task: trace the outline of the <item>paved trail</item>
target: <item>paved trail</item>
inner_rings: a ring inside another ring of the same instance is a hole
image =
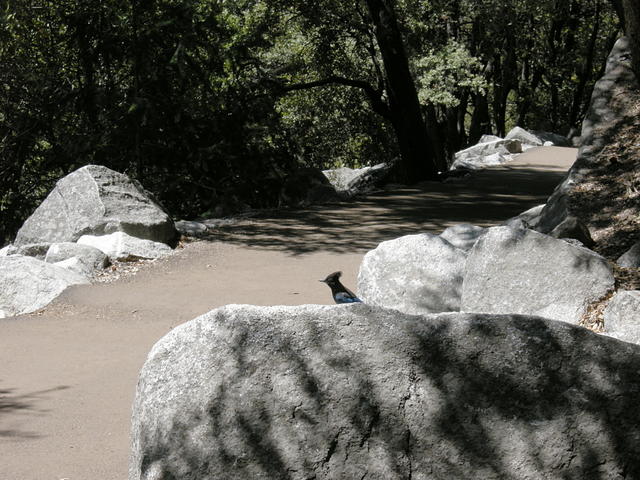
[[[451,224],[466,222],[487,226],[495,224],[545,201],[575,158],[576,149],[550,147],[529,151],[505,168],[492,169],[466,179],[444,184],[427,183],[417,188],[391,189],[356,202],[269,214],[220,229],[211,241],[190,243],[170,258],[144,266],[138,274],[113,283],[71,287],[55,303],[38,313],[0,321],[0,480],[125,480],[127,475],[130,411],[138,372],[153,344],[173,327],[219,306],[235,302],[262,305],[331,304],[329,289],[317,281],[336,269],[344,271],[343,283],[355,289],[357,273],[363,254],[384,240],[422,231],[438,233]]]

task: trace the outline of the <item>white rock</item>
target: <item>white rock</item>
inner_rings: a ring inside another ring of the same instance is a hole
[[[479,144],[483,143],[496,142],[494,141],[504,140],[504,139],[498,136],[493,135],[489,134],[483,134],[477,143]]]
[[[537,315],[574,324],[578,324],[588,304],[603,297],[614,285],[614,277],[606,259],[585,248],[573,246],[568,243],[528,229],[515,229],[508,227],[492,227],[476,243],[469,255],[466,265],[462,290],[461,311],[474,312]]]
[[[1,249],[0,250],[0,257],[3,257],[8,256],[14,254],[14,253],[16,249],[13,245],[9,244],[10,245],[7,245]]]
[[[546,204],[541,204],[525,211],[518,215],[509,219],[502,223],[502,225],[520,228],[524,227],[527,228],[535,228],[540,218],[542,211]]]
[[[200,222],[194,221],[181,220],[174,223],[177,230],[181,234],[187,236],[197,237],[206,234],[208,230],[206,225]]]
[[[123,232],[116,232],[109,235],[99,236],[84,235],[78,241],[79,244],[92,246],[102,251],[112,260],[118,260],[123,261],[139,259],[152,259],[162,257],[168,255],[173,251],[167,244],[137,238],[130,236]]]
[[[513,140],[511,139],[519,140],[523,144],[531,145],[535,146],[539,146],[543,145],[543,141],[538,137],[532,133],[520,127],[515,126],[506,136],[505,139],[508,140]]]
[[[468,251],[473,247],[478,239],[486,230],[486,228],[481,227],[469,224],[459,224],[446,228],[440,235],[441,238],[447,241],[457,248]]]
[[[640,344],[640,291],[620,291],[615,294],[610,301],[604,311],[604,325],[606,334],[620,340],[632,343]]]
[[[68,259],[76,258],[86,265],[87,269],[91,271],[103,269],[108,263],[108,258],[102,251],[92,246],[68,242],[55,243],[50,246],[45,257],[45,261],[51,263],[55,263],[64,261]]]
[[[77,257],[73,257],[62,261],[57,262],[53,262],[53,265],[63,268],[82,276],[88,279],[94,276],[95,270],[78,258]]]
[[[55,265],[30,257],[18,255],[0,257],[0,311],[4,317],[33,312],[47,305],[65,290],[69,285],[88,283],[88,278]]]
[[[455,247],[439,236],[426,233],[417,235],[410,235],[381,243],[373,250],[368,252],[363,259],[358,276],[358,295],[365,303],[394,309],[411,314],[453,311],[459,311],[463,269],[467,253]]]

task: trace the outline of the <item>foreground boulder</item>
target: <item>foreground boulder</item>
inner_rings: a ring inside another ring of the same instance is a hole
[[[364,305],[279,307],[227,306],[176,328],[154,346],[140,374],[132,418],[132,449],[129,480],[362,479],[605,479],[640,478],[640,348],[568,324],[531,317],[450,313],[420,317]]]
[[[140,185],[130,180],[127,176],[102,166],[89,165],[79,169],[58,181],[54,189],[30,217],[25,222],[19,231],[14,242],[16,246],[35,243],[74,242],[84,234],[101,235],[118,231],[122,231],[136,237],[166,243],[172,242],[177,235],[172,220],[157,204],[152,201]]]
[[[472,312],[501,313],[515,313],[541,316],[570,323],[577,324],[590,303],[600,299],[614,287],[614,278],[610,267],[605,259],[591,251],[531,230],[506,227],[495,227],[489,229],[476,243],[469,255],[466,265],[462,290],[461,310]]]
[[[67,269],[30,257],[14,255],[12,256],[0,257],[0,318],[33,312],[47,305],[64,291],[69,285],[89,283],[87,278]]]
[[[463,273],[467,252],[455,247],[439,236],[426,233],[418,235],[410,235],[380,243],[375,249],[368,252],[363,259],[358,276],[358,295],[365,303],[397,309],[403,312],[415,314],[454,311],[459,311]]]

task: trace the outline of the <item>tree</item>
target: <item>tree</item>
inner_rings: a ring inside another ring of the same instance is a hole
[[[623,0],[624,14],[626,29],[626,34],[629,39],[630,46],[632,53],[632,65],[637,77],[640,79],[640,5],[637,0]]]

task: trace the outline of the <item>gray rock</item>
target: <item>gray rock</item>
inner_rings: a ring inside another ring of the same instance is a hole
[[[70,285],[88,283],[87,278],[65,269],[31,257],[16,255],[0,257],[0,318],[32,312],[44,307],[52,301]]]
[[[14,250],[9,254],[14,255],[20,255],[32,257],[36,258],[43,261],[51,244],[49,243],[35,243],[33,244],[27,244],[14,247]]]
[[[518,140],[522,145],[543,146],[544,141],[532,133],[520,127],[516,126],[506,135],[505,140]]]
[[[178,232],[182,235],[193,237],[197,237],[202,236],[207,234],[208,230],[207,226],[201,222],[181,220],[174,223]]]
[[[382,163],[371,167],[364,169],[355,177],[348,182],[346,191],[340,193],[346,194],[347,197],[352,197],[361,194],[367,193],[383,186],[387,181],[394,165]]]
[[[54,262],[53,265],[66,269],[90,280],[95,274],[95,270],[78,258],[77,257],[73,257],[58,262]]]
[[[617,264],[622,267],[629,268],[640,268],[640,242],[637,242],[626,252],[617,259]]]
[[[483,134],[480,138],[477,144],[492,142],[501,140],[505,140],[503,138],[495,135],[487,134]]]
[[[552,230],[549,235],[555,238],[564,239],[573,239],[577,240],[587,247],[593,246],[594,242],[588,229],[584,223],[576,217],[572,215],[568,215],[565,219]]]
[[[541,316],[575,324],[579,322],[588,304],[603,297],[614,285],[614,277],[607,261],[591,251],[528,229],[513,229],[509,227],[494,227],[481,237],[470,252],[466,265],[462,290],[462,301],[461,310],[472,312],[501,313],[514,313]]]
[[[280,204],[285,206],[298,207],[303,207],[312,204],[336,200],[339,198],[336,190],[319,168],[308,167],[298,169],[289,173],[282,186],[279,197]]]
[[[153,347],[140,374],[132,416],[132,451],[128,480],[245,479],[343,479],[428,480],[585,479],[640,478],[640,348],[567,324],[531,317],[451,313],[420,317],[363,305],[276,307],[235,306],[220,308],[172,330]]]
[[[78,241],[79,244],[92,246],[103,252],[110,260],[127,261],[142,259],[153,259],[162,257],[171,254],[172,249],[164,243],[141,239],[130,236],[123,232],[116,232],[109,235],[97,236],[84,235]]]
[[[604,310],[604,325],[606,334],[618,339],[631,343],[640,344],[640,291],[618,291],[612,298]]]
[[[537,230],[543,233],[549,233],[570,215],[579,215],[579,207],[573,207],[571,197],[577,186],[587,179],[592,171],[603,167],[599,163],[599,153],[608,145],[610,137],[620,128],[628,123],[628,117],[631,113],[627,111],[621,111],[620,102],[614,101],[614,97],[624,97],[628,91],[639,89],[637,81],[628,61],[630,54],[628,42],[625,38],[621,38],[616,43],[608,58],[607,73],[595,84],[588,113],[583,123],[579,149],[576,161],[561,184],[554,191],[543,210]]]
[[[475,244],[477,240],[486,230],[486,228],[481,227],[469,224],[459,224],[446,228],[439,236],[457,248],[468,252]]]
[[[348,190],[349,182],[371,168],[372,167],[366,167],[359,169],[354,169],[346,167],[334,168],[336,169],[323,170],[323,173],[338,192]]]
[[[51,193],[25,222],[17,235],[15,242],[17,246],[33,243],[73,242],[85,234],[99,235],[122,231],[137,237],[167,243],[171,242],[176,235],[172,220],[157,204],[152,201],[141,186],[124,175],[102,166],[90,165],[81,168],[59,180]]]
[[[482,157],[496,154],[507,155],[522,152],[522,146],[520,141],[513,139],[511,140],[502,139],[481,143],[480,143],[458,152],[454,155],[456,160],[460,159],[462,160],[474,157]]]
[[[0,250],[0,257],[4,257],[12,255],[16,255],[18,251],[18,248],[11,244],[10,244],[8,245],[7,245],[1,249]]]
[[[426,233],[417,235],[409,235],[381,243],[373,250],[368,252],[363,259],[358,276],[358,296],[366,303],[396,309],[406,313],[416,314],[459,310],[463,270],[467,253],[455,247],[439,236]]]
[[[536,130],[530,132],[537,137],[542,141],[544,146],[553,146],[568,147],[572,147],[573,145],[570,139],[565,136],[556,133],[541,131],[534,131]]]
[[[65,261],[69,259],[76,258],[85,265],[89,271],[99,270],[105,268],[109,262],[108,258],[102,251],[95,247],[76,243],[66,242],[52,244],[48,250],[45,257],[45,261],[51,263],[56,263]]]
[[[494,166],[503,164],[511,160],[512,156],[508,154],[496,153],[491,154],[474,156],[463,156],[456,158],[451,166],[451,170],[464,169],[470,169],[474,170],[484,168],[490,166]]]
[[[539,221],[541,213],[545,206],[545,204],[542,204],[531,208],[520,214],[505,221],[502,225],[507,226],[518,228],[535,228]]]

